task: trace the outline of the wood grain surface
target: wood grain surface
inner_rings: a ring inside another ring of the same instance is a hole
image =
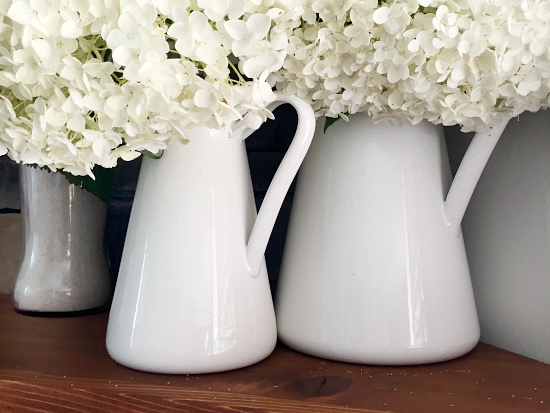
[[[256,365],[230,372],[204,375],[162,375],[138,372],[118,365],[108,357],[104,342],[108,313],[76,317],[54,318],[26,316],[16,313],[12,308],[9,296],[0,296],[0,412],[206,412],[210,413],[261,412],[281,413],[286,412],[392,412],[401,413],[496,412],[507,413],[550,412],[550,366],[482,343],[471,353],[459,359],[448,362],[422,366],[396,367],[367,366],[333,362],[303,355],[280,344],[271,356]]]

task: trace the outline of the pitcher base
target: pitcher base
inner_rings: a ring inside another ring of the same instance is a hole
[[[473,350],[479,342],[479,337],[460,343],[453,343],[447,347],[435,348],[406,348],[397,350],[379,349],[376,350],[365,348],[361,351],[330,348],[326,346],[311,345],[311,343],[306,343],[282,337],[281,341],[290,348],[299,352],[328,360],[358,364],[377,365],[413,365],[428,364],[447,361],[463,356]]]
[[[120,351],[120,349],[114,349],[107,345],[107,350],[111,358],[118,363],[124,366],[132,369],[151,373],[168,374],[201,374],[222,372],[241,368],[249,366],[261,361],[266,358],[274,351],[276,341],[269,348],[267,346],[259,351],[253,351],[243,352],[240,356],[233,354],[222,354],[209,356],[199,355],[189,355],[185,358],[179,359],[167,359],[158,354],[146,356],[142,355],[138,356],[134,355],[132,357],[131,351]]]

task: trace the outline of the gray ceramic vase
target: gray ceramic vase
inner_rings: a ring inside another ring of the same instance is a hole
[[[21,262],[13,293],[15,309],[26,312],[71,312],[96,309],[106,306],[111,298],[112,288],[103,247],[103,235],[107,207],[100,199],[83,189],[69,183],[63,175],[29,167],[21,166],[21,202],[24,238]]]

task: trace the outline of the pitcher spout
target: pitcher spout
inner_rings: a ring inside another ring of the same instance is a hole
[[[457,234],[469,202],[471,198],[485,166],[489,159],[509,120],[507,119],[502,122],[490,128],[484,132],[477,132],[472,141],[460,165],[446,198],[444,206],[444,215],[447,224],[455,229]]]

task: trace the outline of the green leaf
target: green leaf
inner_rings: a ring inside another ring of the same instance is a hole
[[[324,128],[324,132],[333,124],[341,118],[338,117],[333,118],[331,117],[326,117]]]
[[[155,153],[153,153],[147,150],[142,150],[138,152],[142,153],[145,156],[152,159],[160,159],[162,156],[164,152],[163,150],[159,150],[159,152]]]
[[[336,122],[341,118],[340,116],[336,117],[327,117],[329,116],[325,117],[324,134],[328,128],[329,127]],[[342,114],[348,116],[350,112],[346,112]]]
[[[113,168],[104,168],[98,165],[97,165],[91,170],[95,176],[95,180],[88,176],[76,176],[68,172],[62,171],[52,172],[47,166],[41,167],[35,164],[28,164],[27,166],[46,171],[50,173],[61,173],[70,183],[87,191],[101,199],[107,206],[110,201],[113,184],[114,171]]]
[[[97,165],[91,170],[95,176],[95,180],[88,176],[76,176],[64,171],[59,171],[71,184],[84,189],[101,199],[107,206],[110,201],[113,184],[114,168],[105,168]]]

